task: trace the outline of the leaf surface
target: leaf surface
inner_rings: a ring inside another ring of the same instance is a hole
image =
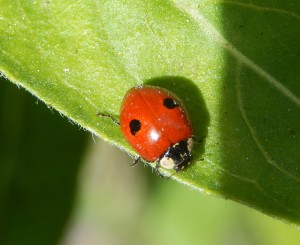
[[[0,19],[0,71],[13,82],[24,87],[46,103],[87,129],[131,154],[136,155],[123,137],[118,127],[107,118],[96,117],[97,112],[106,113],[118,119],[122,98],[128,89],[139,84],[150,84],[167,88],[179,96],[185,104],[192,120],[196,137],[206,136],[204,143],[195,146],[193,165],[187,171],[174,175],[174,179],[207,193],[232,199],[289,222],[300,224],[300,123],[300,80],[299,76],[300,58],[300,2],[295,0],[288,3],[279,1],[198,1],[192,0],[154,1],[36,1],[13,1],[1,0]]]

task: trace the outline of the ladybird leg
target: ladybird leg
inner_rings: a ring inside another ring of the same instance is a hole
[[[109,118],[115,123],[115,124],[120,125],[120,122],[118,120],[111,116],[110,115],[98,112],[95,114],[98,116]]]
[[[203,143],[205,138],[206,138],[206,134],[205,136],[203,136],[199,139],[195,137],[197,136],[192,136],[192,137],[195,142],[196,143],[201,144],[199,143]]]
[[[159,168],[160,166],[159,162],[157,162],[155,166],[155,170],[154,168],[156,174],[160,177],[162,178],[166,178],[166,176],[160,172]]]
[[[141,157],[137,157],[136,160],[135,158],[131,166],[132,167],[134,167],[136,165],[138,165],[136,164],[140,161]]]
[[[155,168],[155,171],[158,176],[162,178],[169,179],[174,175],[176,174],[176,172],[169,175],[167,175],[163,174],[160,170],[159,172],[159,168]]]

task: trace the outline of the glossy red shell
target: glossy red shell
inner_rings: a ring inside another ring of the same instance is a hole
[[[187,114],[180,100],[170,92],[162,88],[151,86],[138,86],[129,90],[125,96],[122,105],[120,119],[120,124],[122,132],[127,140],[140,156],[150,162],[154,161],[164,154],[167,149],[173,144],[177,143],[182,140],[192,137],[192,128]],[[137,120],[142,124],[140,129],[134,136],[131,132],[129,124],[133,120]],[[166,98],[170,98],[176,101],[179,105],[174,108],[169,110],[163,103]]]

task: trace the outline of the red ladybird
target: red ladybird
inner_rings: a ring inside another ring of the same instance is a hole
[[[186,168],[190,163],[192,159],[191,151],[193,143],[192,132],[192,128],[186,112],[180,100],[173,94],[167,90],[157,87],[144,85],[135,87],[129,90],[125,96],[122,103],[120,119],[120,124],[122,132],[127,140],[140,156],[149,162],[153,162],[157,161],[156,168],[157,174],[160,166],[167,169],[173,169],[177,172]]]

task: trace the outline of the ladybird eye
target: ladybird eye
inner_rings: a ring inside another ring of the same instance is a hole
[[[176,107],[180,105],[173,99],[171,98],[165,98],[163,102],[163,104],[166,108],[171,109],[172,109]]]
[[[134,119],[132,120],[131,120],[129,125],[131,134],[134,135],[141,129],[141,124],[139,120],[135,119]]]

